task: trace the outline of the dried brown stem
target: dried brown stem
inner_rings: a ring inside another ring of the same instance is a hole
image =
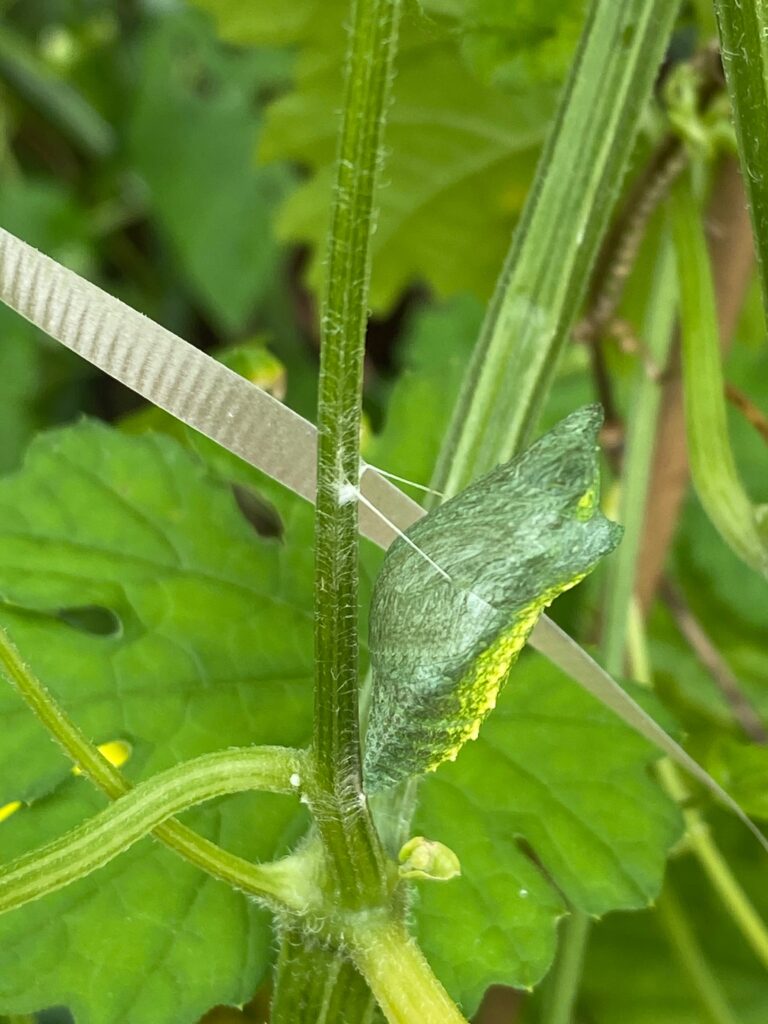
[[[682,381],[678,345],[665,377],[640,558],[638,564],[637,592],[642,608],[647,612],[657,590],[688,484],[689,475],[687,455]],[[745,194],[737,162],[732,158],[726,158],[718,173],[709,206],[707,221],[709,246],[718,311],[718,326],[722,346],[725,351],[730,345],[754,267],[754,251]]]
[[[651,216],[688,163],[688,155],[682,142],[678,137],[669,135],[663,140],[628,195],[621,212],[606,239],[596,264],[587,315],[578,326],[577,332],[579,339],[595,339],[600,337],[614,318],[628,278],[633,268]]]
[[[643,172],[633,186],[601,249],[593,275],[587,306],[588,313],[575,329],[574,338],[589,345],[594,380],[605,415],[606,425],[610,428],[619,423],[620,418],[614,402],[601,342],[602,338],[613,323],[628,278],[634,265],[651,216],[687,162],[687,154],[684,146],[678,138],[670,135],[659,145]]]
[[[725,388],[726,398],[741,412],[744,417],[761,435],[764,440],[768,443],[768,418],[752,401],[748,396],[731,384],[726,383]]]
[[[661,141],[627,195],[620,212],[603,242],[591,280],[590,291],[587,301],[587,314],[574,330],[574,339],[589,344],[595,385],[605,413],[606,427],[610,434],[621,434],[621,422],[614,402],[601,342],[605,334],[617,323],[616,314],[627,281],[634,266],[651,217],[677,178],[688,164],[689,156],[684,141],[677,135],[669,133]],[[705,110],[724,87],[724,79],[717,45],[713,44],[702,49],[692,60],[702,75],[699,99],[700,108]]]
[[[768,732],[759,716],[743,692],[740,683],[688,605],[682,593],[667,579],[663,579],[660,588],[660,596],[668,608],[680,632],[702,665],[714,681],[731,710],[734,718],[748,739],[758,744],[768,744]]]

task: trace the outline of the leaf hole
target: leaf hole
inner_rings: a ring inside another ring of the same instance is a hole
[[[56,614],[57,619],[74,629],[90,635],[106,637],[113,637],[119,635],[122,631],[122,623],[118,615],[110,609],[101,606],[91,605],[89,606],[73,607],[61,609]]]
[[[284,524],[278,512],[272,504],[252,490],[233,483],[232,488],[235,499],[240,510],[246,520],[253,528],[260,537],[282,541],[284,533]]]

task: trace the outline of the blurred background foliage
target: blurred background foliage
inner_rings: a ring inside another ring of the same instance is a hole
[[[0,224],[209,352],[244,343],[265,357],[250,368],[302,414],[313,416],[318,347],[317,298],[339,103],[346,0],[244,4],[239,0],[0,0]],[[426,485],[466,361],[528,186],[583,19],[583,0],[505,3],[494,0],[424,0],[406,10],[373,258],[372,313],[366,369],[366,456],[380,467]],[[650,655],[658,688],[698,755],[756,817],[768,820],[766,581],[748,573],[718,536],[685,481],[685,439],[679,423],[663,436],[657,458],[682,467],[674,485],[679,503],[652,486],[641,566],[664,565],[664,577],[646,573]],[[0,313],[0,470],[16,468],[33,433],[87,413],[114,422],[138,411],[138,399],[1,308]],[[656,913],[611,914],[592,934],[579,1019],[594,1024],[693,1024],[703,1017]],[[732,441],[741,473],[755,501],[768,503],[768,354],[760,296],[748,270],[717,296],[737,309],[725,364]],[[606,472],[621,462],[624,424],[644,352],[635,342],[656,254],[651,242],[642,248],[617,317],[635,331],[604,332],[598,381],[589,344],[574,342],[559,371],[547,415],[549,422],[593,397],[611,397]],[[768,1018],[768,987],[763,969],[683,849],[671,867],[679,891],[687,896],[698,938],[742,1024],[763,1024]],[[715,813],[712,825],[759,910],[768,916],[768,889],[758,881],[754,844],[733,822]],[[601,575],[559,603],[555,615],[580,637],[598,637]],[[686,6],[669,62],[689,57],[713,32],[708,3]],[[479,1018],[485,1023],[537,1019],[538,1001],[494,991]],[[632,175],[638,178],[650,153],[671,129],[659,106],[649,114]],[[717,191],[724,149],[692,153],[704,190]],[[749,713],[746,733],[723,682],[734,684]],[[669,402],[676,371],[661,367],[663,390]],[[738,196],[723,222],[738,221]]]

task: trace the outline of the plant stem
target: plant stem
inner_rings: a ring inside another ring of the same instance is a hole
[[[419,948],[401,923],[384,916],[369,915],[359,921],[353,929],[349,939],[352,958],[365,978],[390,1024],[466,1024],[466,1021],[434,975]]]
[[[304,760],[297,751],[277,747],[247,747],[206,754],[156,775],[131,789],[93,817],[40,849],[21,856],[0,868],[0,915],[66,886],[105,865],[172,816],[200,803],[226,794],[254,790],[291,794],[296,792],[290,781]],[[310,866],[299,856],[262,866],[265,881],[270,882],[279,903],[300,912],[306,912],[314,879]]]
[[[364,979],[347,957],[338,950],[308,943],[305,934],[299,926],[289,925],[281,930],[275,989],[270,1018],[272,1024],[337,1024],[342,1020],[353,1021],[357,1024],[370,1024],[376,1006],[375,1001]]]
[[[643,443],[629,444],[621,506],[629,512],[623,546],[627,544],[628,552],[616,559],[610,581],[607,622],[606,653],[610,658],[607,668],[612,673],[622,672],[625,649],[629,653],[633,678],[651,686],[650,668],[643,622],[637,606],[632,609],[631,600],[637,574],[637,547],[642,526],[650,473],[649,454],[652,449],[659,404],[656,387],[640,385],[633,408],[629,431],[630,443],[636,438]],[[713,840],[708,826],[697,809],[687,808],[684,812],[688,841],[735,920],[761,959],[767,950],[765,927],[733,875]],[[648,342],[655,348],[663,343],[663,332],[671,333],[672,324],[670,307],[674,304],[675,291],[668,265],[670,258],[669,244],[665,242],[665,250],[657,264],[657,272],[649,303]],[[688,800],[689,792],[676,765],[664,760],[659,767],[659,773],[668,794],[684,807]],[[702,961],[698,966],[698,977],[706,975],[700,994],[703,1002],[716,985],[706,971],[706,964]],[[683,911],[678,909],[676,919],[679,938]],[[650,328],[655,324],[660,336],[653,338]],[[620,605],[618,610],[611,605],[617,597]]]
[[[613,675],[623,674],[628,620],[635,584],[637,564],[645,513],[661,391],[660,382],[650,376],[642,359],[638,361],[633,390],[634,399],[628,427],[627,448],[621,487],[620,518],[625,530],[622,542],[609,561],[609,572],[606,594],[602,648],[606,670]],[[677,292],[674,271],[674,251],[665,232],[657,257],[651,292],[646,308],[642,332],[650,357],[657,366],[665,366],[673,333]]]
[[[647,612],[651,606],[662,575],[682,505],[688,493],[689,473],[680,361],[677,344],[664,377],[657,442],[652,470],[637,585],[637,590],[642,609]],[[717,171],[705,216],[708,232],[708,246],[715,284],[718,326],[724,355],[732,341],[754,269],[754,249],[744,187],[737,161],[733,158],[725,158]]]
[[[667,792],[685,808],[683,813],[686,826],[686,839],[688,847],[698,860],[713,888],[722,901],[726,910],[762,964],[768,969],[768,928],[735,876],[713,837],[709,825],[699,810],[694,807],[684,807],[691,800],[691,793],[676,766],[665,760],[659,767],[659,773]]]
[[[758,528],[755,510],[741,480],[730,443],[714,294],[710,265],[699,209],[688,182],[677,186],[673,208],[673,223],[678,262],[681,326],[683,355],[686,437],[693,481],[703,508],[722,538],[742,561],[757,572],[768,576],[768,547]]]
[[[762,964],[768,969],[768,928],[734,875],[712,835],[708,824],[698,808],[686,806],[690,801],[691,793],[678,768],[668,760],[663,760],[658,767],[659,776],[667,793],[682,806],[688,846],[697,858],[713,887],[720,897],[727,911]],[[633,677],[639,682],[652,686],[651,676],[643,672],[641,664],[648,665],[646,636],[642,619],[639,615],[631,618],[630,627],[633,634],[629,648],[638,659],[631,667]]]
[[[661,579],[660,597],[668,609],[680,633],[717,687],[729,707],[734,720],[751,742],[763,745],[768,744],[768,732],[760,716],[743,690],[740,682],[688,605],[682,592],[668,579]]]
[[[571,1024],[573,1017],[573,1010],[581,980],[582,970],[590,927],[589,915],[576,909],[563,923],[554,970],[545,990],[542,1013],[542,1019],[548,1024]]]
[[[681,136],[669,131],[660,141],[624,199],[622,206],[604,240],[597,257],[591,279],[587,313],[577,326],[575,333],[580,340],[597,343],[615,317],[627,281],[634,267],[652,215],[668,193],[672,185],[689,163],[691,157]],[[705,112],[712,100],[721,95],[724,86],[719,51],[710,44],[694,55],[688,63],[701,73],[698,104],[700,110]]]
[[[374,196],[396,43],[399,0],[354,0],[344,108],[327,259],[327,280],[321,324],[321,357],[318,415],[318,454],[316,523],[314,772],[319,797],[313,810],[342,905],[361,907],[385,896],[382,855],[362,793],[358,697],[358,488],[360,469],[359,445],[362,381]]]
[[[768,310],[768,179],[765,172],[768,165],[768,138],[764,129],[768,120],[768,7],[765,0],[714,0],[719,28],[723,63],[732,104],[743,176],[747,191],[761,279],[764,307]]]
[[[451,497],[477,475],[514,455],[531,435],[585,291],[598,248],[606,228],[644,110],[679,7],[677,0],[593,0],[553,132],[540,160],[535,182],[483,326],[437,469],[436,488]]]
[[[764,967],[768,970],[768,928],[733,873],[727,861],[714,840],[710,828],[700,814],[689,810],[686,815],[689,843],[715,890],[742,934]]]
[[[663,930],[680,966],[687,976],[693,991],[710,1024],[739,1024],[701,950],[696,937],[679,902],[668,887],[659,898],[656,905],[657,919]]]
[[[678,136],[667,135],[657,147],[647,165],[635,182],[605,240],[597,258],[592,278],[587,314],[577,326],[576,333],[580,339],[597,342],[615,318],[627,280],[633,269],[651,218],[667,194],[673,182],[687,166],[689,158],[682,140]]]
[[[109,762],[85,736],[25,664],[4,630],[0,627],[0,668],[41,723],[66,754],[91,782],[113,800],[129,792],[130,784],[116,767]],[[225,850],[175,820],[168,820],[155,830],[156,837],[195,866],[249,894],[272,903],[275,897],[274,884],[265,865],[255,865]]]

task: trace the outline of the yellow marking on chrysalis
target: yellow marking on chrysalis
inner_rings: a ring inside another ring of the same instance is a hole
[[[4,821],[12,815],[23,806],[22,801],[13,801],[1,807],[0,808],[0,822]]]
[[[99,745],[97,749],[114,767],[119,768],[123,766],[129,759],[132,753],[132,745],[128,742],[124,740],[112,740]],[[72,768],[73,775],[79,776],[83,774],[82,770],[78,765]]]
[[[580,574],[571,580],[550,589],[529,606],[518,613],[509,628],[501,632],[493,643],[478,655],[469,672],[460,682],[456,690],[459,703],[455,724],[451,731],[452,745],[441,750],[425,770],[434,771],[446,760],[454,761],[466,741],[478,739],[481,724],[496,704],[499,692],[512,666],[541,613],[560,594],[578,584],[586,574]]]
[[[577,503],[577,518],[583,520],[591,518],[593,512],[596,506],[597,498],[597,488],[593,486],[586,490]]]

